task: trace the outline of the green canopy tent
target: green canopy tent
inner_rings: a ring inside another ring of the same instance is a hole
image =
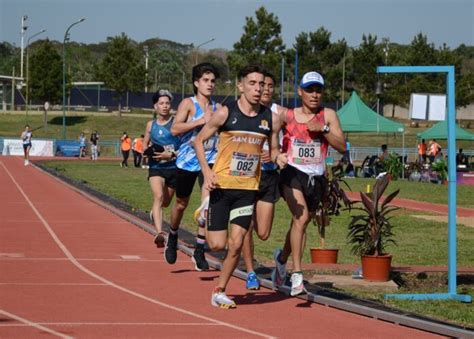
[[[436,139],[443,140],[448,139],[448,131],[447,120],[443,121],[440,121],[433,126],[423,132],[417,134],[418,139]],[[456,124],[455,126],[456,132],[456,140],[467,140],[474,141],[474,134],[471,133],[463,129]]]
[[[405,129],[403,124],[392,121],[378,114],[365,104],[360,98],[354,90],[351,96],[347,103],[337,112],[341,125],[341,127],[344,133],[402,133],[402,137],[403,159],[405,159]]]
[[[336,113],[338,114],[342,129],[346,133],[354,132],[361,133],[404,133],[405,129],[403,124],[392,121],[378,114],[367,106],[360,98],[354,90],[349,101]]]

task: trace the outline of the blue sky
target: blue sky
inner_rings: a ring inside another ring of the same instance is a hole
[[[249,0],[31,0],[0,0],[0,41],[7,41],[20,47],[20,37],[21,15],[28,14],[28,29],[26,38],[45,28],[47,32],[37,37],[62,41],[66,28],[72,23],[84,16],[87,20],[71,29],[71,40],[84,43],[104,42],[108,36],[115,36],[123,32],[136,41],[143,41],[149,38],[157,37],[172,40],[180,43],[197,45],[212,38],[216,40],[202,47],[207,49],[220,48],[230,49],[242,34],[246,16],[254,16],[255,10],[263,5],[278,17],[282,27],[282,36],[287,47],[291,47],[300,32],[312,32],[323,26],[332,33],[331,40],[336,41],[344,37],[350,46],[357,46],[361,41],[362,35],[370,33],[377,35],[379,42],[384,36],[397,43],[409,44],[415,35],[422,32],[438,47],[445,43],[451,48],[455,48],[461,44],[474,45],[474,0],[269,0],[265,1]]]

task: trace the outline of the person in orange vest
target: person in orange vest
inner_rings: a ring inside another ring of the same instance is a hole
[[[427,146],[425,142],[425,139],[422,139],[421,144],[420,142],[417,146],[418,150],[419,162],[421,164],[426,162],[427,154]]]
[[[430,164],[434,162],[436,157],[441,150],[441,146],[437,143],[436,139],[431,140],[428,147],[428,155],[430,160]]]
[[[121,150],[123,158],[123,159],[120,165],[122,167],[128,168],[128,159],[131,147],[131,140],[127,133],[125,131],[120,139],[121,143]]]
[[[143,145],[144,135],[142,134],[139,138],[135,138],[132,143],[132,149],[134,160],[134,166],[138,168],[141,167],[142,158],[143,152]]]

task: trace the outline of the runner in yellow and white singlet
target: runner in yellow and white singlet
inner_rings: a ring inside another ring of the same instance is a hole
[[[214,251],[221,250],[227,247],[227,254],[224,260],[218,283],[211,296],[211,305],[223,308],[236,308],[235,303],[224,294],[226,286],[239,260],[244,238],[250,226],[261,174],[261,156],[264,143],[268,140],[272,154],[278,152],[278,134],[280,125],[278,116],[274,114],[265,106],[259,105],[264,85],[264,69],[258,65],[250,65],[240,70],[238,87],[241,93],[240,99],[216,111],[209,121],[197,136],[195,142],[195,148],[204,176],[204,187],[211,191],[208,213],[207,232],[206,237],[209,247]],[[204,142],[216,132],[219,132],[219,145],[216,161],[212,170],[207,163],[204,152]],[[228,225],[230,221],[230,230],[228,235]],[[286,166],[282,161],[279,166]],[[278,157],[283,161],[284,157]]]

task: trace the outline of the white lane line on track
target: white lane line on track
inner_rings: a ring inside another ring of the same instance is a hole
[[[101,283],[34,283],[14,282],[2,282],[0,285],[5,286],[9,285],[22,286],[108,286],[107,284]]]
[[[0,314],[3,314],[8,317],[16,320],[30,327],[34,327],[40,330],[57,336],[61,338],[70,339],[74,338],[73,337],[65,335],[52,329],[46,327],[38,323],[33,322],[21,317],[0,309]]]
[[[161,306],[178,312],[204,320],[217,324],[260,337],[270,338],[274,338],[273,336],[228,323],[202,315],[165,303],[128,289],[113,282],[101,276],[82,265],[72,254],[62,242],[29,198],[4,164],[2,161],[0,163],[20,192],[38,217],[57,245],[71,262],[74,265],[83,272],[100,281],[123,292],[144,300]]]
[[[1,222],[6,224],[7,223],[21,223],[23,224],[28,222],[29,223],[39,223],[37,219],[31,220],[33,219],[2,219]],[[92,222],[93,221],[95,225],[108,224],[112,224],[116,225],[121,224],[128,224],[128,222],[126,221],[114,222],[116,221],[102,221],[94,219],[90,221]],[[56,219],[58,220],[54,220],[51,222],[64,224],[66,223],[69,224],[75,224],[84,223],[84,220],[72,220]],[[25,205],[27,205],[26,202]]]
[[[163,259],[142,259],[136,260],[118,259],[96,258],[76,258],[77,261],[84,261],[107,262],[116,262],[137,263],[150,262],[157,263],[166,261]],[[5,261],[69,261],[69,258],[39,258],[17,257],[6,257],[0,256],[0,262]],[[177,260],[176,263],[182,263],[189,264],[189,260]],[[212,270],[208,271],[212,273]]]
[[[221,326],[220,324],[210,323],[138,323],[140,322],[134,323],[127,323],[119,322],[115,323],[107,322],[43,322],[38,324],[42,325],[55,326]],[[0,327],[24,327],[29,326],[28,324],[0,324]]]

